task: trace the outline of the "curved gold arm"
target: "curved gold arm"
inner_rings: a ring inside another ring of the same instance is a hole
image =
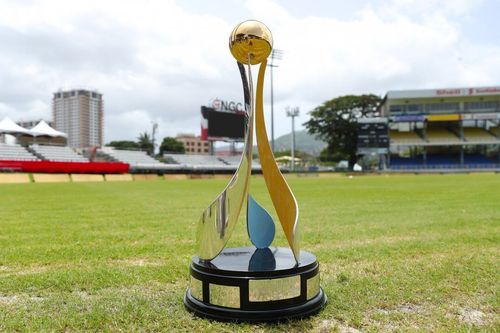
[[[260,65],[258,77],[257,81],[255,111],[256,131],[257,143],[262,171],[269,193],[283,229],[296,260],[298,263],[300,254],[298,227],[298,206],[295,198],[292,192],[277,165],[272,151],[270,147],[265,125],[263,107],[263,88],[264,78],[267,60],[264,60]]]
[[[242,207],[247,197],[251,171],[253,140],[253,120],[254,116],[253,107],[253,94],[252,79],[250,65],[248,65],[248,81],[244,66],[238,62],[243,85],[245,100],[246,117],[245,146],[239,166],[237,170],[226,187],[219,195],[206,209],[203,213],[199,221],[197,229],[197,235],[198,257],[204,260],[210,260],[216,257],[222,250],[229,239],[236,224]]]

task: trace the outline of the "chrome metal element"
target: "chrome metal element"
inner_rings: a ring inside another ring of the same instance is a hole
[[[308,279],[307,280],[307,300],[314,298],[319,292],[320,290],[320,275],[318,271],[318,274]]]
[[[253,121],[255,113],[256,123],[255,127],[259,153],[263,173],[267,187],[281,224],[297,263],[300,255],[298,227],[298,207],[294,196],[277,165],[267,137],[263,107],[263,94],[264,78],[268,57],[272,50],[272,35],[268,28],[259,21],[245,21],[237,26],[231,34],[229,44],[231,52],[238,62],[245,96],[246,122],[245,145],[239,167],[224,190],[203,213],[198,224],[197,233],[198,257],[203,260],[210,260],[214,258],[221,252],[231,235],[239,216],[241,209],[248,194],[251,171],[253,139]],[[254,99],[251,65],[261,63],[258,75],[255,104]],[[247,74],[242,63],[247,64]]]
[[[190,281],[190,291],[192,296],[197,299],[201,301],[203,300],[203,282],[191,276]]]
[[[209,284],[209,296],[210,294],[209,300],[210,304],[231,308],[240,308],[240,288],[236,286],[230,286],[213,284]]]
[[[236,224],[242,207],[247,197],[251,171],[253,140],[253,121],[254,117],[252,77],[250,67],[248,64],[248,77],[242,64],[238,63],[244,91],[246,115],[245,148],[237,170],[226,187],[222,192],[203,213],[199,221],[197,231],[197,237],[198,255],[200,259],[206,260],[210,260],[217,256],[222,250],[229,239]]]
[[[260,302],[280,300],[294,298],[300,296],[301,290],[301,279],[300,275],[283,278],[269,279],[249,280],[249,302]]]

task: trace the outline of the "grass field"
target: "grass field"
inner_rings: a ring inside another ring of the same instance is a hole
[[[225,180],[144,181],[121,183],[81,183],[0,185],[0,331],[152,331],[211,332],[299,331],[303,332],[438,331],[499,331],[500,175],[479,175],[383,176],[290,179],[290,184],[298,200],[301,212],[302,247],[316,254],[321,264],[322,284],[329,298],[328,306],[318,315],[306,320],[279,324],[239,325],[198,319],[184,310],[182,298],[188,283],[188,264],[194,252],[195,226],[202,211],[226,184]],[[228,246],[249,245],[243,218]],[[258,178],[252,181],[252,190],[265,206],[270,207],[263,180]],[[287,245],[280,228],[274,244]]]

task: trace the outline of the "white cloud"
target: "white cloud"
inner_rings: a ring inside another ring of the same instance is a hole
[[[340,18],[329,14],[335,10],[335,2],[328,2],[322,15],[301,16],[272,1],[250,0],[241,5],[228,7],[228,12],[217,14],[191,10],[181,1],[83,1],[79,2],[55,1],[0,1],[0,86],[0,115],[18,119],[32,117],[51,117],[51,94],[58,89],[78,87],[97,89],[105,95],[105,140],[134,139],[140,132],[151,129],[151,121],[159,122],[160,136],[174,135],[178,132],[199,132],[199,106],[214,97],[236,100],[242,100],[238,71],[227,48],[227,38],[235,22],[227,18],[256,18],[266,23],[273,32],[276,47],[285,51],[284,58],[275,70],[275,95],[276,133],[281,134],[289,131],[289,120],[285,119],[284,109],[286,105],[300,105],[302,112],[297,124],[307,121],[307,111],[328,99],[347,93],[384,93],[389,89],[498,84],[500,73],[500,47],[496,44],[488,44],[467,40],[463,35],[467,15],[478,15],[479,2],[461,0],[449,2],[436,1],[397,0],[377,5],[365,5],[362,9]],[[269,76],[266,84],[267,102],[269,102]]]

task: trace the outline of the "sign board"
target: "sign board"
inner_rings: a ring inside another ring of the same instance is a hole
[[[245,134],[245,127],[246,117],[244,112],[237,112],[218,111],[215,109],[210,107],[202,106],[201,109],[202,118],[201,125],[201,136],[202,140],[219,141],[243,141]],[[231,107],[236,109],[236,103]]]
[[[451,114],[447,115],[430,115],[426,116],[426,118],[429,122],[446,121],[456,121],[460,120],[460,115],[458,114]]]
[[[493,86],[489,87],[479,87],[457,88],[430,89],[414,90],[389,91],[387,94],[387,99],[400,99],[423,98],[443,97],[478,96],[489,96],[496,95],[500,96],[500,86]]]

